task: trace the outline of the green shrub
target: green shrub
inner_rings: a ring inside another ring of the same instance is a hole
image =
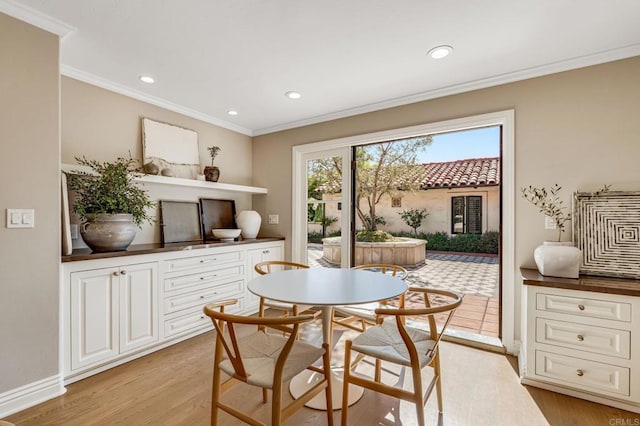
[[[368,231],[364,230],[366,231],[361,231],[356,234],[356,240],[362,242],[385,242],[392,241],[396,238],[389,233],[384,231]]]
[[[316,243],[321,244],[322,242],[322,232],[310,231],[307,236],[307,242],[310,243]]]
[[[499,245],[499,232],[491,231],[484,234],[456,234],[450,237],[447,233],[442,232],[423,234],[419,234],[419,238],[428,240],[427,249],[435,251],[450,251],[470,253],[478,253],[497,254]]]
[[[435,232],[437,233],[420,234],[421,238],[428,240],[427,249],[431,250],[442,251],[450,251],[449,236],[444,232]]]

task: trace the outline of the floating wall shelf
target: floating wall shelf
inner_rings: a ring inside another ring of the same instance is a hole
[[[217,182],[212,182],[181,178],[161,176],[159,175],[142,175],[134,180],[139,182],[166,185],[181,186],[216,190],[257,194],[267,194],[267,189],[265,188]],[[85,166],[70,164],[61,164],[61,171],[69,173],[73,171],[84,171],[91,173],[91,168]]]

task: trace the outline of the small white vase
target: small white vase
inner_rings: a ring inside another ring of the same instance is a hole
[[[541,275],[566,278],[579,278],[579,268],[582,256],[581,250],[574,246],[569,242],[552,242],[546,241],[534,250],[534,260]]]
[[[244,210],[239,213],[236,217],[237,226],[241,229],[241,233],[243,238],[256,238],[258,234],[260,228],[261,222],[261,217],[258,212],[251,210]]]

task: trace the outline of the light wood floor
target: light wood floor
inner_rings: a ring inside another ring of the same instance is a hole
[[[67,394],[3,419],[20,425],[208,425],[214,334],[210,332],[70,385]],[[442,425],[511,425],[562,425],[597,426],[640,425],[640,415],[546,391],[520,385],[517,373],[517,360],[511,357],[445,342],[441,346],[444,389],[444,415],[438,419],[435,396],[427,403],[427,424]],[[350,408],[350,425],[416,425],[413,405],[366,391],[362,399]],[[262,405],[260,389],[240,384],[224,395],[225,400],[265,421],[269,418],[267,405]],[[287,425],[326,425],[325,412],[305,408],[288,420]],[[319,338],[319,323],[306,328],[305,337],[314,340]],[[340,363],[345,334],[336,346],[333,356],[336,363]],[[220,413],[223,424],[232,426],[242,424],[224,413]],[[340,424],[340,410],[334,412],[334,424]],[[399,381],[398,377],[387,374],[386,380]],[[357,368],[364,371],[369,367],[365,364]]]

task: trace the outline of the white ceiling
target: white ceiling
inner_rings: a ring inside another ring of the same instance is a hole
[[[640,55],[640,0],[447,0],[326,0],[320,1],[278,0],[0,0],[0,10],[45,28],[64,29],[57,20],[74,28],[63,40],[61,48],[61,73],[250,135],[256,135],[335,118],[618,59]],[[453,54],[442,60],[429,59],[425,52],[442,43],[454,46]],[[154,76],[156,83],[148,86],[137,79],[142,73]],[[283,96],[288,89],[301,92],[302,98],[294,101]],[[226,111],[236,109],[240,115],[231,118]]]

